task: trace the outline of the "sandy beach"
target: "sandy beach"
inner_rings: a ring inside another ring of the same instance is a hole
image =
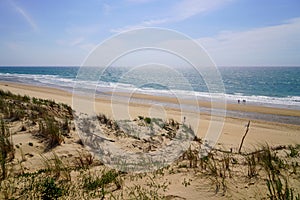
[[[204,159],[198,159],[198,154],[201,144],[201,140],[193,140],[189,149],[181,156],[164,168],[151,172],[140,174],[136,174],[132,172],[116,175],[117,179],[113,178],[115,184],[109,182],[104,186],[108,196],[112,195],[118,199],[124,199],[137,195],[133,198],[143,198],[138,195],[162,195],[156,199],[164,198],[169,199],[246,199],[250,198],[259,199],[268,195],[264,177],[265,175],[264,167],[271,167],[264,164],[265,152],[252,154],[267,144],[272,148],[279,148],[279,151],[274,150],[274,160],[278,160],[277,154],[288,163],[285,168],[279,168],[289,177],[291,172],[295,173],[290,184],[297,189],[300,183],[296,179],[298,167],[292,163],[298,162],[298,151],[300,140],[300,125],[295,125],[255,120],[251,120],[250,128],[242,149],[242,154],[238,153],[238,149],[249,119],[243,118],[225,117],[224,121],[219,117],[213,117],[206,113],[192,112],[184,112],[184,116],[188,116],[185,123],[198,128],[194,131],[199,138],[204,138],[208,130],[214,131],[215,125],[220,126],[221,128],[219,137],[210,155]],[[111,159],[111,154],[104,151],[101,157],[93,157],[93,151],[81,143],[82,137],[78,133],[78,127],[74,126],[74,121],[70,123],[69,133],[66,134],[60,144],[47,151],[47,140],[36,136],[44,129],[40,129],[40,122],[33,124],[25,117],[23,121],[9,122],[9,126],[15,148],[15,157],[8,165],[11,171],[9,175],[10,187],[17,188],[18,192],[22,191],[30,182],[28,178],[22,179],[23,175],[33,177],[37,176],[43,179],[34,181],[37,189],[42,182],[46,188],[45,179],[53,176],[57,183],[61,180],[66,182],[59,187],[66,188],[69,184],[79,188],[72,188],[66,197],[72,196],[76,199],[82,199],[85,194],[87,199],[97,199],[97,197],[104,196],[97,187],[91,190],[87,190],[87,179],[91,181],[107,174],[116,173],[107,166],[102,164],[104,159]],[[128,98],[117,98],[112,101],[107,98],[97,98],[94,104],[89,102],[90,98],[86,96],[74,95],[62,90],[46,87],[40,87],[7,82],[0,82],[0,90],[7,91],[17,94],[44,99],[54,100],[58,103],[72,105],[75,97],[77,102],[83,103],[76,107],[83,111],[86,105],[94,105],[96,113],[102,113],[112,119],[122,118],[124,107],[130,119],[132,123],[142,124],[139,130],[148,130],[145,118],[138,120],[139,116],[161,117],[165,124],[172,123],[166,119],[172,119],[183,124],[183,111],[178,109],[156,106],[142,102],[147,100],[176,103],[184,101],[188,104],[194,103],[187,100],[178,100],[166,97],[135,94],[129,97],[140,99],[139,103],[128,101]],[[109,129],[107,122],[103,125],[106,136],[118,146],[123,147],[130,152],[155,152],[169,143],[172,139],[162,139],[162,143],[149,144],[147,139],[133,138],[115,135],[120,130]],[[266,114],[279,114],[283,116],[292,116],[299,117],[299,111],[275,108],[229,104],[227,110],[248,111]],[[51,107],[51,100],[49,104],[40,105],[40,109],[49,109],[45,115],[57,115],[59,121],[63,121],[61,117],[69,115],[67,110],[62,111],[61,116],[57,109],[63,109],[62,105]],[[30,103],[19,101],[19,106],[27,105],[27,112],[33,112]],[[13,191],[3,188],[7,192],[0,197],[16,196]],[[210,108],[210,102],[197,102],[201,106]],[[176,155],[173,150],[164,156],[170,157]],[[117,96],[128,97],[126,93],[118,93]],[[39,194],[39,191],[32,191],[29,195]],[[254,164],[248,162],[251,157],[255,160]],[[19,185],[19,180],[25,180],[24,185]],[[46,168],[50,169],[50,172],[39,171]],[[28,124],[23,132],[23,124]],[[90,145],[96,144],[92,138]],[[170,131],[165,131],[163,135],[167,135]],[[295,148],[294,153],[288,148]],[[92,186],[96,182],[88,182]],[[65,172],[65,165],[69,167]],[[163,138],[162,134],[157,138]],[[280,166],[280,162],[274,164]],[[80,171],[75,170],[79,167]]]
[[[270,122],[255,120],[251,120],[250,130],[243,147],[253,149],[259,145],[267,143],[270,145],[274,145],[295,144],[300,143],[300,125],[294,125]],[[4,90],[8,90],[14,93],[34,97],[46,99],[50,99],[70,105],[72,105],[72,94],[62,90],[51,88],[3,82],[0,85],[0,89]],[[248,118],[238,118],[226,117],[224,125],[219,139],[216,143],[223,148],[237,148],[245,131],[245,126],[248,122]],[[238,105],[228,104],[226,109],[230,110],[261,113],[268,114],[284,115],[291,116],[300,117],[300,111],[276,108],[252,106],[250,105]],[[132,119],[138,116],[147,116],[153,109],[152,105],[139,103],[129,103],[128,110]],[[117,114],[112,114],[111,100],[96,98],[95,105],[96,112],[102,113],[112,117]],[[202,138],[206,133],[211,119],[209,115],[204,113],[193,113],[189,113],[196,116],[200,120],[197,135]],[[178,100],[166,97],[146,95],[142,94],[133,94],[132,97],[136,98],[152,100],[163,102],[168,102],[177,103]],[[182,117],[180,110],[172,108],[164,108],[165,115],[164,117],[182,121]],[[210,106],[210,102],[198,102],[199,106],[208,107]],[[114,100],[113,104],[123,105],[127,106],[127,102],[115,102]],[[118,95],[124,96],[129,95],[124,93],[118,93]],[[187,100],[182,100],[187,104],[192,103]],[[77,96],[84,101],[85,97]],[[118,107],[118,105],[113,106]]]
[[[220,199],[300,200],[300,11],[300,0],[282,2],[278,1],[188,0],[165,1],[147,0],[94,1],[41,1],[0,0],[1,23],[0,86],[0,199],[85,200],[183,200]]]

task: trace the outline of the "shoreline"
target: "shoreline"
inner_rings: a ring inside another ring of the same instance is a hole
[[[227,103],[226,106],[227,110],[246,112],[252,112],[266,114],[275,114],[289,116],[296,116],[300,117],[300,110],[295,110],[284,108],[280,108],[263,106],[243,104],[242,103],[238,104]],[[136,95],[136,93],[132,95],[133,98],[140,99],[154,100],[154,101],[170,103],[179,103],[177,102],[179,101],[174,98],[165,96],[156,96],[148,94],[137,93]],[[198,100],[197,103],[200,107],[210,108],[212,103],[208,101]],[[191,100],[187,99],[181,99],[180,102],[181,102],[188,105],[195,105],[195,102]],[[117,94],[117,95],[122,96],[128,97],[128,93],[120,92],[115,92],[114,95]],[[220,108],[221,107],[220,103],[216,102],[215,101],[216,108]],[[110,95],[113,93],[107,93],[106,94]]]
[[[182,98],[178,99],[173,97],[168,96],[156,95],[140,93],[134,93],[132,94],[124,92],[105,92],[100,94],[96,94],[96,99],[100,101],[109,102],[115,97],[118,101],[127,101],[133,104],[138,105],[147,106],[157,104],[162,105],[170,109],[178,110],[182,109],[188,112],[199,113],[207,115],[211,115],[212,110],[211,109],[212,102],[207,101],[198,99],[194,100]],[[300,111],[284,108],[269,107],[265,106],[250,105],[241,103],[240,104],[226,103],[226,117],[238,118],[245,119],[261,121],[278,123],[285,124],[300,125]],[[24,90],[27,88],[32,88],[32,94],[34,95],[37,93],[33,91],[43,92],[44,90],[55,91],[50,93],[55,94],[59,94],[59,96],[54,95],[57,100],[62,101],[66,101],[63,103],[72,104],[72,99],[67,101],[61,98],[62,95],[67,95],[69,99],[72,97],[72,93],[69,89],[58,88],[50,86],[39,86],[22,83],[14,82],[8,82],[0,81],[1,88],[5,89],[4,85],[9,85],[14,88],[18,88]],[[213,102],[214,114],[222,116],[222,112],[224,112],[223,105],[219,102]],[[82,94],[78,94],[77,96],[82,96]]]
[[[134,90],[136,93],[152,95],[153,96],[171,97],[172,99],[176,95],[183,99],[187,100],[196,98],[201,102],[208,102],[212,101],[217,102],[221,102],[226,98],[227,104],[237,105],[240,99],[240,105],[242,105],[245,100],[248,106],[246,111],[251,112],[250,106],[258,107],[275,108],[290,110],[296,110],[300,112],[300,95],[296,89],[295,85],[291,84],[291,88],[283,88],[275,82],[270,82],[269,86],[259,85],[252,90],[247,82],[247,84],[237,77],[236,81],[234,77],[228,76],[232,72],[240,74],[242,77],[248,73],[242,73],[240,68],[225,70],[221,73],[224,73],[225,94],[214,93],[210,93],[200,85],[199,86],[195,85],[195,89],[185,89],[180,86],[179,87],[175,86],[168,89],[162,87],[150,86],[141,87],[134,86],[139,84],[133,79],[119,83],[115,82],[114,78],[102,81],[77,80],[76,77],[79,67],[58,67],[56,68],[44,66],[46,67],[34,68],[29,66],[26,70],[21,67],[17,68],[5,67],[1,70],[1,81],[32,85],[46,87],[51,87],[68,91],[72,93],[74,86],[79,84],[85,91],[90,89],[90,93],[94,93],[95,86],[97,85],[96,91],[97,95],[101,95],[105,96],[105,93],[117,92],[120,93],[130,93]],[[191,71],[187,70],[188,77],[194,80]],[[253,77],[257,70],[249,71],[245,70]],[[116,67],[117,73],[123,73],[122,68]],[[241,80],[241,84],[236,84]],[[241,106],[243,112],[245,108]],[[284,115],[294,115],[288,113]],[[235,81],[231,82],[232,77]],[[237,109],[236,107],[229,110]],[[267,81],[269,77],[265,77]],[[190,84],[194,84],[192,80]],[[157,75],[160,76],[159,72]]]
[[[242,103],[238,104],[226,103],[226,117],[241,118],[246,119],[263,121],[279,123],[285,124],[289,124],[300,125],[300,110],[295,110],[283,108],[277,108],[271,107],[242,104]],[[146,103],[150,104],[161,103],[165,104],[167,107],[172,108],[179,109],[181,108],[193,112],[204,113],[210,115],[212,111],[211,108],[212,103],[208,101],[198,100],[181,99],[179,100],[175,98],[164,96],[157,96],[146,94],[137,93],[130,95],[127,93],[115,92],[114,95],[118,97],[123,97],[130,98],[130,100],[138,102],[141,101],[146,104]],[[218,115],[218,112],[222,113],[223,107],[221,103],[217,102],[213,102],[214,110],[214,115]],[[110,97],[113,93],[105,93]],[[223,115],[219,114],[221,116]]]

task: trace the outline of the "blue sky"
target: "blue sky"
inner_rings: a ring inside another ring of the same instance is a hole
[[[29,0],[0,0],[0,65],[80,65],[92,49],[99,43],[115,34],[131,29],[145,27],[159,27],[171,29],[181,32],[189,36],[202,45],[208,52],[217,65],[230,66],[300,66],[300,0],[294,0],[155,0],[92,0],[86,1],[64,0],[47,0],[43,1]]]

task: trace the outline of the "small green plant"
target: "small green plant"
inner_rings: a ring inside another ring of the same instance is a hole
[[[121,188],[120,182],[117,180],[118,174],[118,173],[113,170],[109,170],[111,171],[105,172],[103,173],[101,177],[97,176],[93,176],[90,174],[84,178],[84,188],[88,190],[94,190],[99,187],[102,188],[107,185],[111,183],[115,183],[118,189]]]
[[[70,130],[69,121],[66,117],[65,120],[63,124],[62,125],[62,129],[66,134],[70,133]]]
[[[94,159],[95,159],[93,155],[89,153],[88,154],[84,154],[84,153],[78,151],[78,154],[79,156],[75,158],[75,163],[77,168],[87,169],[88,168],[94,163]]]
[[[148,176],[146,180],[146,185],[144,186],[135,184],[134,186],[129,188],[129,195],[130,199],[134,199],[153,200],[151,199],[157,200],[162,199],[166,199],[166,196],[161,193],[165,192],[168,188],[168,187],[170,184],[170,182],[166,181],[159,183],[158,183],[150,176]]]
[[[145,120],[144,121],[148,124],[152,123],[151,122],[151,118],[147,117],[143,119]]]
[[[248,168],[248,177],[251,178],[256,177],[258,174],[257,168],[257,164],[256,159],[254,154],[250,155],[249,155],[245,157],[246,159],[247,164]]]
[[[156,124],[158,126],[162,129],[165,127],[165,123],[162,119],[158,118],[152,118],[151,121],[152,119],[152,123]]]
[[[277,156],[275,152],[272,151],[268,145],[267,146],[263,146],[262,150],[257,156],[261,164],[265,170],[266,172],[271,173],[280,173],[280,168],[283,168],[284,166],[284,161]]]
[[[276,153],[268,146],[263,146],[262,151],[259,155],[258,154],[260,162],[263,167],[265,171],[267,176],[266,181],[267,188],[269,193],[268,196],[271,200],[275,199],[282,200],[289,200],[298,199],[300,198],[300,194],[294,195],[294,189],[289,186],[289,183],[287,177],[281,171],[281,169],[286,169],[286,166],[285,161],[278,157]]]
[[[15,95],[9,91],[7,91],[9,90],[5,91],[1,89],[0,92],[0,96],[8,98],[13,98],[17,99],[17,95]]]
[[[5,179],[7,174],[6,163],[14,158],[14,150],[10,133],[3,120],[1,118],[0,120],[0,159],[1,171],[1,175],[0,180],[4,180]]]
[[[200,162],[200,166],[201,170],[206,170],[208,161],[210,157],[208,156],[203,156],[205,157],[201,157],[199,160]]]
[[[60,178],[66,180],[71,180],[71,178],[69,170],[67,166],[65,166],[64,162],[53,152],[51,159],[41,155],[42,159],[43,159],[44,165],[46,169],[46,171],[56,179]]]
[[[141,120],[145,118],[142,116],[138,116],[139,120]]]
[[[273,174],[269,174],[268,177],[267,182],[266,182],[269,193],[268,196],[270,199],[271,200],[275,199],[282,200],[299,200],[300,198],[300,194],[295,195],[294,193],[294,189],[289,186],[288,181],[285,177],[277,174],[271,173]]]
[[[195,167],[193,168],[197,167],[198,156],[197,153],[199,152],[191,150],[191,148],[190,148],[183,154],[183,158],[185,158],[186,157],[189,162],[189,167],[191,168]]]
[[[91,191],[97,189],[97,188],[102,186],[100,180],[100,178],[99,177],[94,175],[93,177],[91,174],[87,174],[89,175],[84,176],[83,183],[84,183],[83,185],[84,189]]]
[[[32,103],[35,104],[40,104],[39,100],[37,98],[33,97],[32,99]]]
[[[107,172],[102,172],[104,173],[100,176],[99,176],[95,174],[92,175],[90,171],[89,171],[87,175],[84,175],[83,180],[83,187],[88,194],[94,197],[101,197],[101,199],[104,199],[106,194],[108,194],[107,190],[107,186],[113,183],[115,184],[116,188],[115,190],[117,190],[121,188],[121,184],[119,179],[118,178],[119,174],[115,171],[113,170],[111,170]]]
[[[47,118],[44,124],[43,121],[40,121],[39,124],[39,131],[40,135],[48,139],[48,144],[47,149],[50,149],[56,146],[61,144],[63,142],[63,138],[58,122],[56,122],[54,118]]]
[[[108,184],[110,183],[114,183],[117,187],[119,189],[121,188],[121,184],[119,180],[116,178],[119,176],[119,172],[118,174],[115,170],[111,170],[107,172],[102,175],[101,180],[102,181],[100,181],[103,186]]]
[[[55,182],[53,178],[46,178],[42,185],[42,189],[43,187],[41,194],[42,192],[41,198],[44,200],[48,200],[57,199],[62,196],[63,196],[64,190],[58,186]]]
[[[291,164],[292,172],[290,173],[295,174],[297,174],[297,170],[299,167],[299,166],[298,162],[292,162]]]
[[[107,124],[108,120],[109,120],[106,115],[102,114],[99,114],[97,117],[101,124]]]
[[[299,152],[299,150],[296,145],[295,148],[293,145],[289,145],[288,147],[290,151],[290,153],[288,153],[288,156],[293,157],[293,158],[298,156]]]
[[[25,95],[22,97],[22,101],[26,102],[30,102],[31,98],[27,95]]]
[[[229,154],[225,153],[225,155],[221,155],[222,159],[220,160],[216,158],[214,153],[210,152],[207,156],[200,158],[200,166],[204,175],[208,176],[211,182],[215,187],[215,192],[217,195],[221,190],[224,196],[227,190],[227,178],[232,176],[231,175],[230,168],[229,162],[230,164],[230,158],[231,158]]]

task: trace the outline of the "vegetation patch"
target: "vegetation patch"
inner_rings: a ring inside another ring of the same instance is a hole
[[[300,154],[300,145],[262,146],[250,152],[244,152],[242,146],[248,132],[246,130],[238,150],[213,149],[203,157],[199,157],[202,139],[195,136],[191,142],[191,146],[172,164],[152,172],[135,174],[134,173],[117,171],[101,164],[97,158],[83,150],[71,155],[62,148],[57,148],[66,140],[77,148],[84,146],[84,143],[80,140],[72,138],[73,122],[73,111],[68,105],[56,103],[52,100],[46,100],[13,94],[9,92],[0,90],[0,168],[1,172],[0,183],[0,199],[184,199],[179,196],[170,194],[169,190],[174,183],[176,188],[189,191],[204,191],[218,198],[232,199],[239,198],[233,195],[242,194],[242,198],[257,198],[255,191],[259,191],[259,198],[274,200],[275,199],[300,199]],[[133,120],[116,121],[100,113],[97,118],[106,134],[109,142],[118,142],[118,138],[127,139],[126,148],[143,153],[150,153],[159,149],[167,142],[177,139],[179,131],[194,134],[192,128],[187,124],[182,124],[172,119],[162,119],[140,116]],[[42,166],[35,170],[25,170],[27,162],[35,162],[38,156],[22,152],[27,149],[32,150],[39,145],[43,147],[45,151],[41,154]],[[36,139],[14,143],[12,135],[24,135],[29,134]],[[251,129],[249,121],[247,129]],[[18,123],[17,129],[12,128]],[[20,159],[16,159],[17,152]],[[142,134],[147,132],[147,136]],[[205,183],[207,187],[203,189]]]

